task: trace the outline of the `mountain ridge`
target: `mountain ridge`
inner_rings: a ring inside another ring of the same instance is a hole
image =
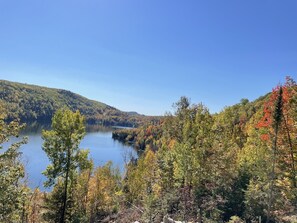
[[[73,110],[79,110],[86,118],[88,124],[116,125],[129,126],[137,126],[142,123],[148,121],[153,120],[157,117],[151,116],[145,116],[133,111],[125,112],[99,101],[93,100],[68,90],[63,89],[46,87],[32,84],[15,82],[4,80],[0,80],[0,102],[3,104],[6,111],[6,120],[12,120],[17,118],[24,122],[50,122],[55,111],[65,106]]]

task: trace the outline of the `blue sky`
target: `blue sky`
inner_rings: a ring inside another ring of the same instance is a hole
[[[182,96],[188,96],[193,103],[203,102],[212,112],[218,112],[225,106],[237,103],[242,98],[255,99],[271,90],[277,84],[284,81],[286,74],[297,80],[297,0],[251,0],[247,1],[241,0],[115,0],[28,0],[24,1],[0,0],[0,79],[15,81],[71,90],[82,95],[108,104],[125,111],[136,111],[143,114],[162,115]]]

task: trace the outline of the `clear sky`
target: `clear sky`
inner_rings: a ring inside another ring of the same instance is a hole
[[[0,79],[15,81],[70,90],[89,98],[103,102],[125,111],[136,111],[143,114],[162,115],[182,96],[188,96],[193,103],[203,102],[212,112],[218,112],[225,106],[237,103],[242,98],[255,99],[271,90],[277,84],[284,81],[286,74],[297,80],[297,0],[291,0],[129,0],[27,0],[23,1],[9,0],[0,0]]]

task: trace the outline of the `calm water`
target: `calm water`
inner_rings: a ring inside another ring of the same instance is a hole
[[[137,157],[135,150],[131,146],[126,146],[119,142],[112,139],[112,134],[111,129],[104,129],[104,131],[96,129],[95,128],[95,132],[88,132],[82,141],[80,147],[81,148],[90,150],[90,155],[89,157],[93,159],[95,166],[100,166],[104,165],[107,161],[112,161],[114,165],[118,167],[123,171],[125,164],[131,156]],[[21,146],[22,157],[28,177],[28,183],[31,188],[38,187],[44,191],[43,184],[46,178],[40,173],[45,170],[47,165],[50,163],[45,153],[42,149],[43,140],[42,140],[40,131],[32,131],[23,133],[24,135],[29,137],[28,143]]]

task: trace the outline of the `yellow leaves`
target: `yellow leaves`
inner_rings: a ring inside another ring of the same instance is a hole
[[[86,170],[80,175],[78,180],[79,184],[76,186],[78,194],[81,193],[85,196],[84,200],[86,201],[86,208],[88,213],[97,215],[95,213],[102,211],[107,213],[111,213],[118,205],[119,199],[123,194],[120,188],[119,182],[120,178],[118,170],[113,168],[111,162],[108,163],[101,167],[97,167],[92,175],[91,174],[90,170]],[[78,197],[79,201],[84,199]]]
[[[129,195],[128,195],[131,200],[142,200],[146,198],[150,193],[158,194],[161,189],[158,183],[158,176],[159,178],[158,171],[156,154],[151,150],[147,149],[145,153],[138,161],[137,166],[129,166],[127,173],[127,185],[129,189]]]
[[[153,184],[152,189],[153,193],[157,196],[159,196],[161,193],[162,187],[158,184]]]
[[[170,139],[168,146],[169,149],[173,149],[176,143],[176,140],[174,139]]]
[[[153,151],[149,150],[148,150],[145,155],[144,161],[144,165],[147,167],[151,166],[152,167],[153,167],[156,161],[156,157]]]
[[[119,197],[123,196],[123,194],[124,194],[122,190],[118,190],[120,191],[117,191],[116,190],[115,195]]]

